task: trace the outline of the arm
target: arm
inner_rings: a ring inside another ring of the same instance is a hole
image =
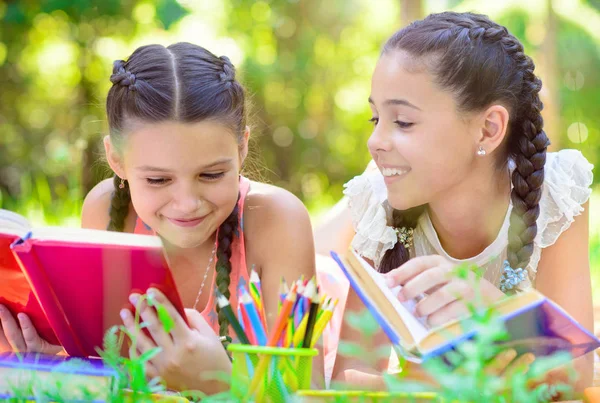
[[[329,256],[330,250],[343,254],[348,248],[354,235],[354,231],[348,206],[348,199],[344,197],[319,219],[314,231],[314,240],[317,253]]]
[[[576,320],[589,330],[593,332],[593,311],[589,259],[589,202],[584,205],[584,211],[558,239],[553,245],[543,249],[537,271],[536,288],[542,293],[565,309]],[[579,377],[574,389],[577,394],[583,394],[583,389],[592,385],[593,369],[593,353],[591,353],[572,361]],[[550,379],[557,379],[565,377],[558,370],[550,375]]]
[[[266,317],[268,327],[272,328],[277,317],[278,305],[278,291],[282,276],[289,284],[303,276],[308,279],[316,276],[315,262],[315,254],[310,219],[307,211],[301,201],[292,194],[282,189],[263,184],[253,183],[253,188],[247,199],[245,207],[244,228],[246,239],[246,258],[249,269],[254,263],[261,279],[261,284],[263,291]],[[318,381],[318,385],[322,387],[323,379],[323,356],[320,350],[320,359],[314,360],[313,380]]]
[[[111,195],[113,188],[112,179],[106,179],[97,184],[86,196],[82,207],[81,224],[82,228],[105,230],[107,229],[109,221],[109,212],[111,199]]]
[[[382,359],[377,362],[377,366],[373,367],[364,362],[358,357],[349,357],[338,353],[333,371],[332,378],[332,382],[339,382],[348,385],[352,385],[358,389],[371,390],[385,390],[385,384],[381,373],[387,369],[388,362],[387,359]],[[346,302],[340,335],[340,342],[360,343],[365,349],[371,349],[378,346],[389,345],[391,350],[391,346],[383,331],[380,329],[371,340],[365,340],[361,335],[359,331],[348,325],[347,319],[348,315],[352,313],[356,314],[362,312],[366,308],[356,293],[350,288]]]

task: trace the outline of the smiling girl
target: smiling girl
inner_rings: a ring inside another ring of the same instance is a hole
[[[250,267],[254,266],[261,279],[267,323],[271,328],[277,315],[278,289],[282,276],[291,281],[300,277],[310,278],[315,275],[315,257],[310,220],[305,207],[294,195],[280,188],[252,181],[240,174],[247,154],[250,131],[246,122],[245,90],[236,79],[234,67],[226,56],[218,57],[201,47],[187,43],[178,43],[167,47],[152,45],[140,47],[128,59],[115,61],[106,105],[110,134],[104,140],[106,157],[115,174],[114,178],[99,183],[86,197],[82,215],[82,227],[146,234],[157,234],[163,239],[176,285],[186,310],[189,327],[162,294],[154,290],[157,300],[165,305],[175,320],[176,325],[169,334],[165,333],[152,309],[142,305],[141,318],[148,323],[152,339],[138,333],[140,354],[158,346],[163,350],[149,362],[148,377],[160,375],[171,389],[197,389],[209,394],[226,388],[225,384],[204,378],[206,371],[230,371],[230,362],[217,336],[233,335],[224,314],[215,303],[217,290],[227,297],[233,307],[237,304],[239,286],[248,283]],[[41,342],[34,329],[26,324],[21,331],[14,323],[8,333],[21,336],[20,350],[38,350]],[[133,319],[129,310],[122,311],[123,323],[133,331]],[[132,295],[131,300],[135,303],[139,295]]]

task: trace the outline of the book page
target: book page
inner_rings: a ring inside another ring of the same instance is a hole
[[[31,238],[36,240],[47,241],[55,241],[79,243],[127,246],[140,247],[151,247],[162,248],[162,240],[157,236],[144,235],[92,229],[57,227],[43,227],[33,229]]]
[[[8,210],[0,209],[0,232],[5,233],[9,233],[15,235],[23,236],[29,229],[30,225],[26,219],[21,215]]]
[[[411,307],[410,302],[407,306],[400,302],[397,297],[401,287],[397,287],[392,290],[387,286],[382,274],[377,271],[353,250],[351,252],[364,268],[364,270],[372,279],[384,295],[390,302],[408,329],[416,344],[428,334],[428,330],[420,320],[411,313]],[[414,302],[412,302],[412,307],[414,307]]]

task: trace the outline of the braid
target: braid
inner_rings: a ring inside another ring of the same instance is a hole
[[[398,267],[410,260],[409,251],[402,242],[397,241],[394,247],[385,253],[378,267],[378,271],[382,273],[386,273]],[[425,209],[425,206],[419,206],[404,211],[398,210],[393,210],[392,217],[392,226],[395,228],[405,227],[415,229],[419,218]]]
[[[521,77],[521,88],[516,109],[512,112],[517,116],[510,124],[508,146],[508,150],[515,163],[515,169],[512,174],[512,185],[511,198],[513,206],[510,217],[508,257],[509,267],[526,269],[533,251],[533,242],[537,233],[537,220],[540,210],[539,206],[544,178],[544,167],[546,159],[546,150],[550,143],[543,129],[543,119],[541,115],[543,105],[539,97],[539,92],[542,86],[541,80],[534,73],[535,66],[531,58],[526,55],[521,43],[503,27],[486,20],[482,26],[470,26],[468,36],[472,39],[480,39],[488,43],[498,43],[506,54],[513,60]]]
[[[509,142],[509,151],[513,157],[516,166],[512,176],[513,189],[511,195],[513,206],[510,218],[508,255],[509,264],[513,268],[526,268],[528,264],[533,251],[533,242],[537,232],[537,226],[536,221],[540,213],[539,202],[541,197],[544,178],[544,167],[546,159],[546,150],[550,143],[543,129],[543,120],[541,114],[543,105],[539,98],[539,92],[541,88],[541,80],[533,74],[534,65],[532,60],[521,53],[524,60],[520,65],[525,65],[521,103],[517,116],[512,128],[513,135]]]
[[[238,227],[238,216],[239,208],[237,202],[234,210],[220,226],[218,232],[218,247],[217,252],[216,275],[215,283],[220,293],[229,300],[230,296],[230,290],[229,292],[231,267],[230,259],[232,254],[231,247],[235,233]],[[217,304],[217,310],[219,326],[219,336],[228,336],[229,322],[224,312],[221,311]],[[238,193],[238,202],[240,197]]]
[[[511,194],[512,207],[509,230],[508,262],[513,269],[526,268],[530,260],[537,231],[536,221],[540,213],[539,201],[541,197],[547,148],[550,142],[543,130],[543,120],[541,116],[543,105],[539,97],[542,82],[534,74],[534,62],[524,53],[523,44],[504,27],[492,21],[485,15],[470,13],[442,12],[413,23],[394,34],[385,44],[383,53],[403,49],[416,59],[421,58],[434,76],[436,83],[456,97],[460,112],[480,111],[484,108],[495,103],[506,105],[510,115],[506,144],[506,155],[500,155],[496,162],[499,167],[505,167],[509,158],[514,161],[515,167],[511,179],[513,187]]]
[[[542,86],[541,80],[534,73],[535,66],[531,58],[526,55],[521,43],[503,27],[486,20],[482,26],[477,26],[469,28],[469,36],[473,39],[479,38],[489,43],[499,43],[503,50],[516,64],[516,69],[521,75],[521,89],[517,107],[513,112],[517,116],[510,125],[510,134],[508,144],[509,153],[513,158],[516,166],[512,174],[512,185],[511,198],[513,206],[510,217],[508,259],[510,267],[526,269],[533,251],[533,242],[537,233],[537,220],[540,210],[539,206],[544,178],[544,167],[546,159],[546,150],[550,142],[543,129],[543,119],[541,115],[543,105],[539,97],[539,92]]]
[[[111,196],[111,202],[109,210],[109,214],[110,220],[107,229],[110,231],[124,232],[125,220],[129,212],[129,207],[131,200],[129,186],[126,180],[124,183],[124,187],[120,189],[121,179],[116,174],[113,179],[114,190]]]

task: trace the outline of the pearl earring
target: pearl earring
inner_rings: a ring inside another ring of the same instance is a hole
[[[486,150],[481,146],[479,146],[479,148],[477,152],[477,155],[480,156],[485,156],[486,154]]]

